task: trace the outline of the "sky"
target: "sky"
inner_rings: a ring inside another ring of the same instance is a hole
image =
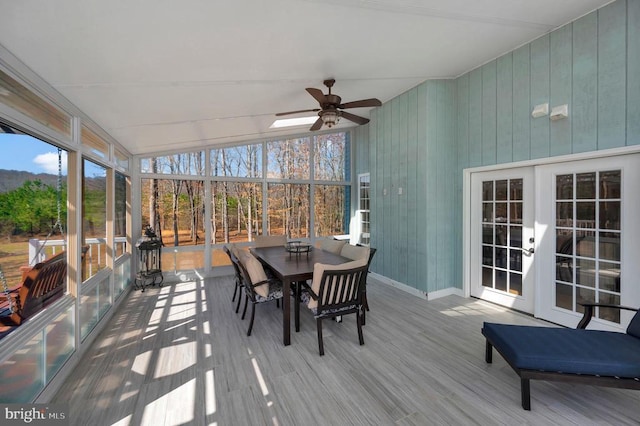
[[[58,148],[28,135],[21,135],[0,133],[0,146],[2,154],[0,157],[0,169],[26,171],[34,173],[41,173],[58,174]],[[66,163],[67,165],[66,151],[62,150],[62,163],[63,167],[62,171],[63,175],[67,174]]]

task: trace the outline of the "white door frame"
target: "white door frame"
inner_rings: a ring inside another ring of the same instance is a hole
[[[463,293],[466,298],[470,297],[471,287],[471,243],[470,239],[471,233],[471,174],[478,172],[525,167],[584,160],[640,153],[640,145],[596,151],[532,160],[528,160],[511,163],[487,166],[468,168],[463,170],[463,247],[462,259],[463,261]],[[537,246],[542,238],[538,237]]]

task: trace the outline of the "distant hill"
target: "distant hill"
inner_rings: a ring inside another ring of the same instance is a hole
[[[32,181],[39,180],[45,184],[55,187],[57,183],[57,175],[43,173],[37,174],[24,171],[8,170],[0,169],[0,193],[11,191],[22,186],[24,182],[28,180]]]

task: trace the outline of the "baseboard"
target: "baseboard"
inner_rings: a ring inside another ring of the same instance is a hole
[[[425,292],[405,284],[375,273],[371,272],[369,277],[380,283],[394,287],[425,300],[433,300],[451,295],[456,295],[464,297],[464,293],[463,290],[455,287],[448,288],[431,292]]]

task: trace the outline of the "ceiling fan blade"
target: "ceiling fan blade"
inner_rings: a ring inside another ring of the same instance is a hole
[[[301,110],[285,112],[277,113],[274,115],[279,116],[306,112],[317,112],[321,110],[319,109],[308,109],[304,110]]]
[[[316,131],[320,129],[322,127],[323,123],[322,118],[318,118],[315,123],[314,123],[310,129],[310,131]]]
[[[325,101],[325,96],[323,93],[320,89],[312,88],[306,88],[306,91],[317,100],[320,104],[321,106]]]
[[[365,124],[367,124],[370,120],[366,118],[362,117],[346,112],[342,111],[340,115],[344,118],[345,118],[360,125]]]
[[[338,108],[345,109],[351,108],[368,107],[376,107],[382,105],[381,101],[375,98],[366,99],[357,101],[349,102],[339,105]]]

